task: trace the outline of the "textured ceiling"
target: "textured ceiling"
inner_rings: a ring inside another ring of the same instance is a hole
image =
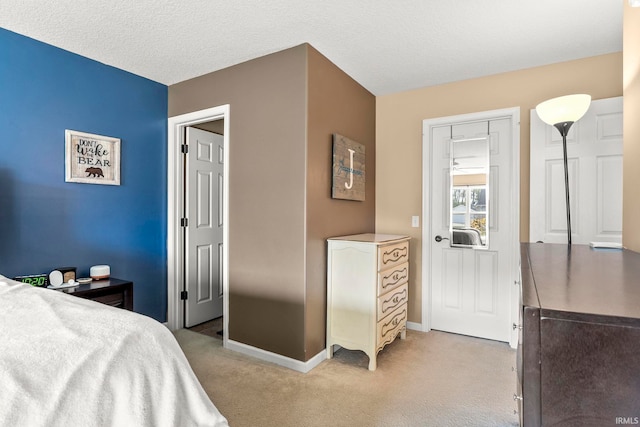
[[[380,95],[563,61],[621,51],[623,0],[276,0],[0,0],[0,27],[10,30],[168,85],[306,42],[310,44],[375,95]]]

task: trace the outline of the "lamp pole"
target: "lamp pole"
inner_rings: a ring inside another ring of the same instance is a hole
[[[566,207],[568,245],[571,246],[572,242],[572,236],[570,212],[569,184],[568,169],[567,144],[566,138],[569,131],[574,122],[582,118],[587,111],[591,101],[591,96],[586,94],[575,94],[550,99],[541,103],[536,106],[536,111],[542,121],[557,128],[561,135],[563,140],[563,152],[565,183]]]
[[[554,127],[556,127],[560,133],[562,137],[563,143],[563,152],[564,170],[565,184],[566,206],[567,227],[568,243],[570,246],[572,243],[572,236],[570,210],[569,180],[568,175],[568,169],[567,146],[566,138],[569,130],[574,122],[572,121],[567,121],[554,124]]]

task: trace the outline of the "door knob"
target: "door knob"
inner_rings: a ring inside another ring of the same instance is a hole
[[[435,237],[435,241],[437,242],[441,242],[443,240],[449,240],[449,238],[440,236],[441,235],[436,235]]]

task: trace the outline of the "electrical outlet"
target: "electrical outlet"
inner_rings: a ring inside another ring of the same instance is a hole
[[[419,216],[412,216],[412,220],[411,223],[412,227],[417,228],[420,226],[419,223]]]

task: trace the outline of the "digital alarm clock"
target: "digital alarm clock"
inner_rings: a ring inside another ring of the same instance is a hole
[[[27,275],[14,277],[13,280],[24,283],[39,287],[47,287],[49,284],[48,274],[38,274],[36,275]]]

